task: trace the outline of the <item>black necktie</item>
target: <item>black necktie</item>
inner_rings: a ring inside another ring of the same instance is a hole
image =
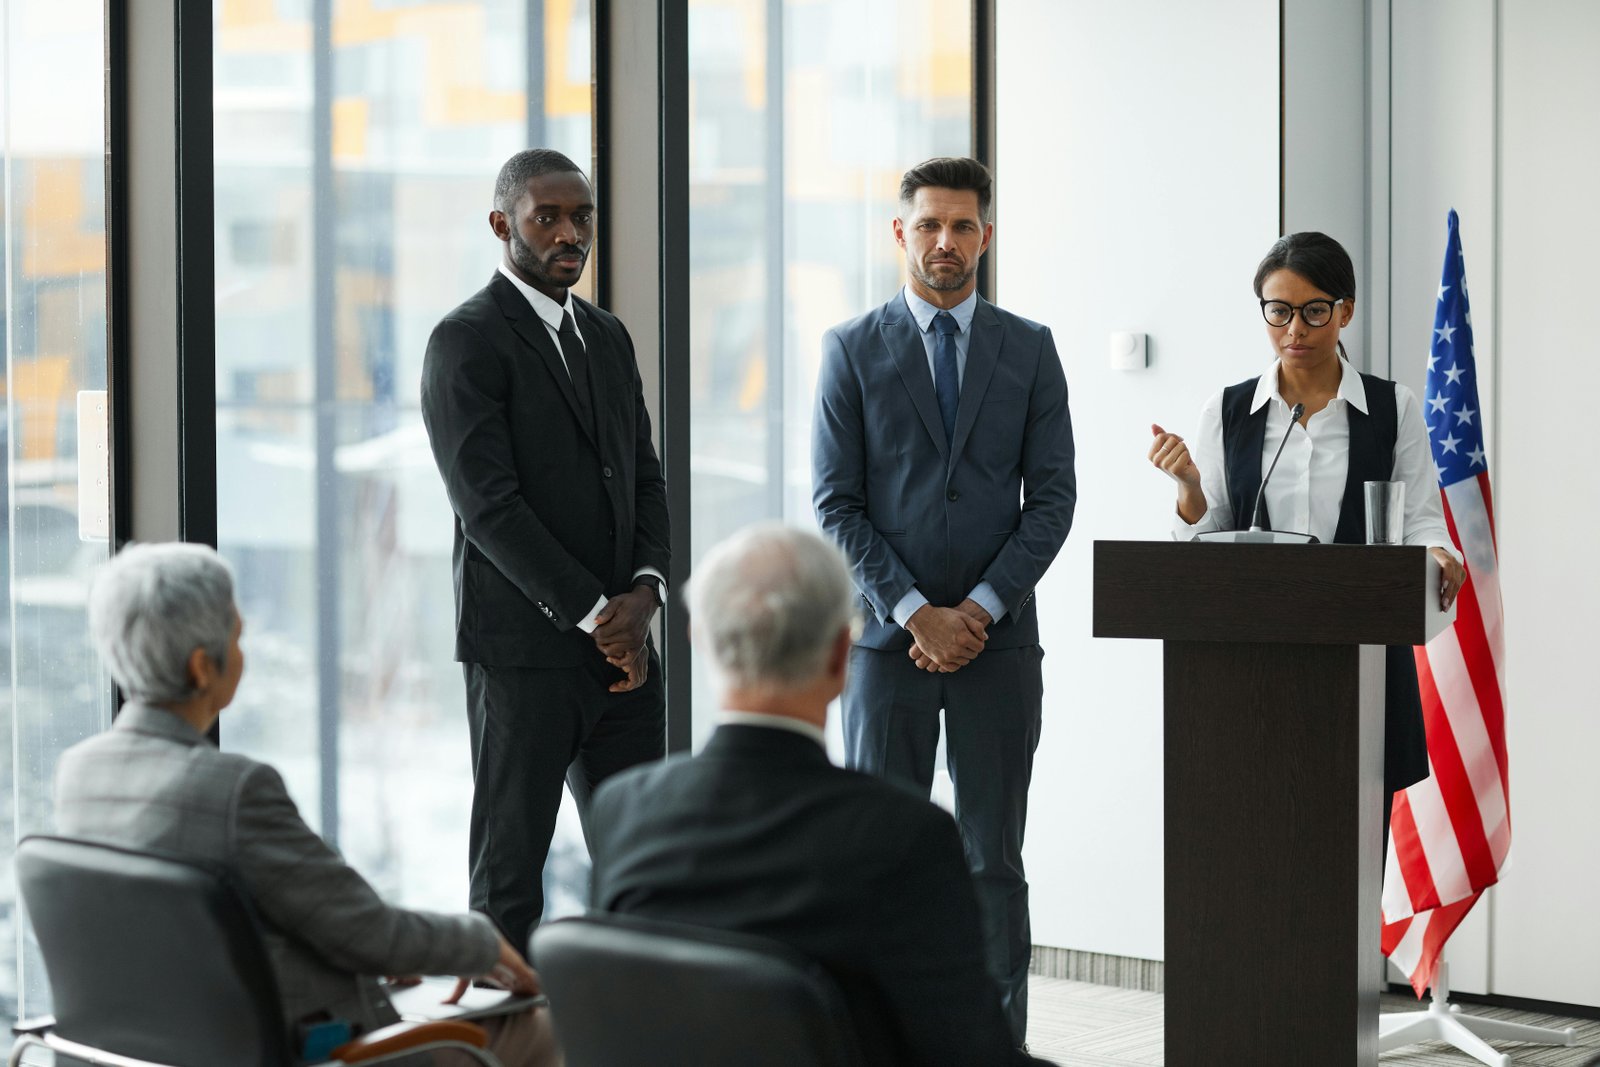
[[[935,337],[934,363],[935,367],[935,389],[948,447],[952,444],[957,415],[960,388],[956,339],[958,324],[949,311],[939,311],[933,319]]]
[[[559,337],[561,351],[579,403],[586,417],[590,415],[591,401],[586,349],[577,331],[572,314],[564,311]]]

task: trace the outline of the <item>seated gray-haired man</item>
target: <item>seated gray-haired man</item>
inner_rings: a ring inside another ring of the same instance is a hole
[[[101,569],[90,591],[89,622],[93,643],[128,700],[110,730],[68,749],[57,768],[55,821],[61,834],[194,858],[229,868],[262,916],[288,1028],[323,1020],[348,1022],[356,1035],[399,1020],[376,976],[430,974],[490,977],[520,993],[538,992],[538,977],[482,914],[442,915],[391,907],[303,821],[275,769],[238,754],[219,752],[206,735],[237,691],[244,665],[231,571],[211,548],[185,544],[128,546]],[[490,1046],[507,1065],[556,1061],[545,1013],[523,1013],[490,1023]]]
[[[693,575],[687,589],[697,650],[710,657],[721,684],[720,724],[700,755],[629,770],[599,788],[593,807],[593,904],[600,909],[760,935],[786,943],[822,963],[843,987],[872,1065],[1036,1063],[1013,1046],[997,988],[985,969],[976,899],[955,822],[938,807],[882,780],[831,765],[823,744],[828,705],[843,690],[858,598],[839,552],[817,535],[771,524],[746,529],[710,550]]]

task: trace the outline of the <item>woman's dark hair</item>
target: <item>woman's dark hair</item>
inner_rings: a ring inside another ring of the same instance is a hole
[[[1277,270],[1287,269],[1303,277],[1313,285],[1337,299],[1353,300],[1356,295],[1356,277],[1352,262],[1347,252],[1336,240],[1320,232],[1304,231],[1283,236],[1276,241],[1258,267],[1254,280],[1254,292],[1260,299],[1266,278]]]

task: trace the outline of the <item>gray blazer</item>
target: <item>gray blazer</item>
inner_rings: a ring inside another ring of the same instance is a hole
[[[908,649],[911,635],[892,620],[891,611],[915,585],[934,606],[955,607],[982,581],[988,581],[1005,607],[1005,616],[989,630],[988,647],[1018,647],[1039,643],[1033,589],[1061,548],[1071,526],[1076,500],[1073,441],[1065,378],[1049,329],[977,299],[952,446],[947,446],[924,344],[901,292],[882,307],[830,330],[824,335],[814,417],[812,457],[815,511],[821,528],[842,548],[868,610],[861,646],[877,649]]]
[[[288,1026],[323,1010],[367,1029],[397,1021],[397,1015],[375,979],[382,974],[486,974],[498,959],[498,938],[490,921],[480,914],[442,915],[407,910],[386,905],[373,888],[302,820],[277,771],[239,754],[222,752],[176,715],[152,706],[129,703],[108,731],[71,747],[60,759],[56,782],[56,824],[61,834],[194,858],[230,868],[262,919]]]

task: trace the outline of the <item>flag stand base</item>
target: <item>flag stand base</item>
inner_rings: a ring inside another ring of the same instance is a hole
[[[1442,1041],[1492,1067],[1512,1067],[1511,1055],[1499,1053],[1486,1042],[1487,1038],[1569,1046],[1576,1040],[1573,1028],[1561,1030],[1530,1026],[1481,1017],[1461,1015],[1458,1007],[1449,1005],[1448,972],[1447,963],[1442,960],[1437,965],[1428,1008],[1422,1012],[1381,1014],[1379,1024],[1379,1049],[1380,1053],[1422,1041]]]

